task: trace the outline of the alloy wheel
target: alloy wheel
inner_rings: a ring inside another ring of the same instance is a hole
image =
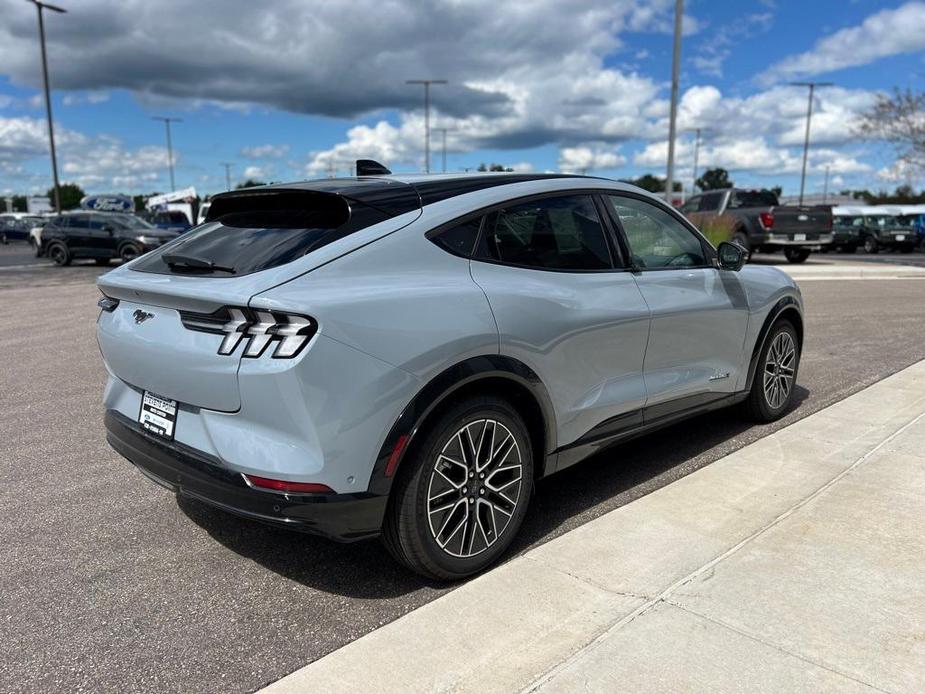
[[[442,550],[451,556],[463,558],[472,557],[490,548],[504,532],[513,516],[523,489],[523,462],[517,440],[508,428],[495,419],[481,419],[466,424],[447,441],[434,463],[427,490],[427,514],[431,536]]]
[[[792,389],[795,370],[796,350],[793,338],[789,333],[782,331],[775,336],[767,353],[765,364],[763,386],[765,398],[769,406],[773,409],[779,409],[787,402]]]

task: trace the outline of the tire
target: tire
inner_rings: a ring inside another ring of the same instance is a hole
[[[745,401],[745,408],[749,418],[757,422],[766,423],[774,421],[783,416],[792,405],[800,362],[800,345],[795,328],[789,320],[781,319],[773,325],[762,346],[759,356],[750,393]]]
[[[746,250],[747,254],[746,260],[750,262],[752,255],[752,249],[747,236],[744,232],[739,231],[734,234],[732,241]]]
[[[73,258],[65,245],[61,243],[53,243],[48,247],[47,252],[48,257],[58,266],[65,266],[70,265]]]
[[[529,434],[522,418],[508,401],[495,397],[471,397],[451,407],[427,428],[419,445],[410,450],[395,481],[384,524],[383,541],[389,551],[399,562],[420,575],[436,580],[458,580],[480,572],[494,563],[507,549],[523,521],[532,491],[533,455]],[[493,431],[494,456],[503,455],[498,462],[484,463],[488,448],[482,449],[483,436]],[[464,450],[465,437],[472,439],[471,447]],[[474,449],[476,465],[471,464]]]
[[[876,254],[880,251],[879,245],[876,239],[872,236],[867,236],[864,240],[863,245],[864,251],[868,254]]]
[[[124,263],[130,262],[142,254],[142,250],[135,243],[125,243],[118,250],[120,260]]]
[[[95,258],[94,261],[96,265],[101,266],[107,266],[111,263],[110,262],[111,259],[107,258]]]
[[[785,248],[784,253],[786,258],[789,263],[795,264],[804,263],[810,254],[810,251],[802,248]]]

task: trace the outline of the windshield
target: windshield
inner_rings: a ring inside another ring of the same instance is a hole
[[[118,218],[117,223],[125,228],[138,229],[152,229],[155,227],[145,220],[135,216],[129,215],[125,215],[124,217]]]
[[[876,216],[872,216],[871,220],[873,224],[881,228],[897,226],[901,226],[897,220],[897,218],[891,215],[880,215]]]
[[[777,197],[772,191],[766,190],[752,190],[750,191],[735,191],[731,197],[728,207],[733,208],[765,207],[776,206],[778,203]]]

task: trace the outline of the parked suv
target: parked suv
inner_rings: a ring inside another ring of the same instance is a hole
[[[707,192],[691,197],[680,209],[702,230],[714,225],[750,253],[783,251],[789,263],[803,263],[812,252],[822,250],[832,243],[833,220],[830,206],[802,206],[780,205],[776,194],[768,190],[749,190],[732,188]]]
[[[717,250],[678,212],[637,187],[596,178],[549,175],[392,176],[386,174],[275,185],[226,193],[214,197],[206,223],[167,244],[100,277],[98,339],[109,377],[104,397],[107,438],[115,449],[163,487],[242,516],[348,542],[380,535],[395,558],[424,576],[455,580],[486,568],[505,551],[523,521],[534,483],[618,442],[704,412],[739,403],[758,421],[776,420],[793,405],[803,334],[802,299],[791,277],[771,266],[747,266],[742,248],[725,242]]]
[[[76,212],[57,216],[45,225],[41,233],[40,255],[46,255],[59,265],[67,265],[77,258],[91,258],[101,265],[107,264],[115,257],[127,262],[177,237],[178,233],[158,229],[141,219],[129,214],[94,212]]]

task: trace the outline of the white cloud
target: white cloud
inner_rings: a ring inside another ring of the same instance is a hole
[[[65,94],[62,98],[62,105],[67,106],[83,105],[85,104],[94,105],[107,102],[110,98],[110,94],[102,90],[92,90],[82,93],[71,93]]]
[[[623,165],[626,161],[625,157],[614,151],[595,146],[562,147],[559,157],[559,167],[561,171],[568,173],[587,173],[595,170],[606,169],[613,169]]]
[[[865,65],[885,57],[900,54],[917,52],[925,49],[925,3],[916,1],[906,3],[895,9],[886,9],[867,17],[860,25],[842,29],[818,41],[810,51],[788,57],[773,65],[758,77],[758,83],[767,85],[779,80],[792,79],[822,74],[849,67]]]
[[[264,181],[270,177],[268,168],[261,166],[252,165],[246,167],[243,172],[243,177],[246,179],[259,180]]]
[[[257,159],[280,158],[286,155],[289,151],[290,147],[286,144],[275,145],[271,144],[262,145],[242,148],[241,155],[246,158],[253,159]]]

